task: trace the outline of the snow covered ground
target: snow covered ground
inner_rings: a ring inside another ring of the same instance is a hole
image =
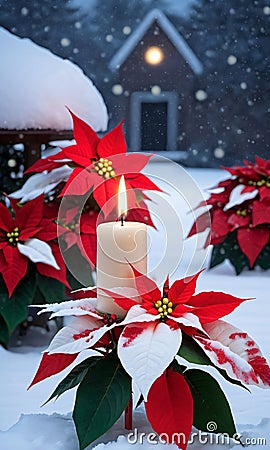
[[[0,348],[1,367],[0,365],[0,448],[4,450],[79,450],[71,414],[74,398],[74,391],[67,392],[56,401],[41,407],[65,373],[51,377],[27,391],[27,387],[31,381],[40,360],[40,351],[46,347],[47,335],[43,336],[41,330],[33,330],[25,339],[23,346],[12,348],[10,352]],[[202,248],[203,240],[194,238],[187,240],[183,239],[188,232],[193,220],[192,214],[188,214],[189,209],[197,204],[201,196],[200,189],[212,187],[217,181],[226,177],[226,172],[210,169],[191,169],[187,172],[174,163],[154,162],[146,170],[170,195],[151,195],[157,204],[150,206],[159,231],[150,231],[149,266],[149,274],[162,282],[168,272],[173,273],[172,280],[189,273],[193,273],[202,267],[206,267],[209,256]],[[269,272],[256,271],[243,273],[237,278],[229,264],[224,264],[210,271],[204,271],[199,280],[198,290],[220,290],[242,297],[257,298],[241,305],[227,320],[249,333],[260,346],[265,356],[270,362],[270,353],[268,320],[270,307],[269,288]],[[253,387],[250,392],[220,380],[231,405],[237,426],[238,432],[242,434],[242,440],[255,449],[270,448],[270,391]],[[149,438],[150,427],[141,407],[134,414],[134,426],[141,438],[136,438],[123,428],[123,417],[118,421],[107,434],[89,447],[99,449],[150,449],[177,448],[176,445],[166,445],[153,438]],[[188,446],[190,450],[207,450],[236,449],[240,446],[232,441],[227,444],[216,444],[214,438],[198,437]],[[194,262],[189,265],[192,257]]]

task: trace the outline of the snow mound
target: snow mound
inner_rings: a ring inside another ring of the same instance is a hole
[[[0,128],[9,129],[44,129],[67,130],[72,129],[72,122],[69,114],[65,106],[66,105],[79,116],[91,125],[95,131],[106,131],[108,118],[106,106],[101,95],[90,79],[86,77],[81,69],[69,60],[65,60],[53,54],[49,50],[39,46],[28,39],[17,37],[0,26],[0,52],[1,56],[0,89],[1,106],[0,113]]]
[[[0,431],[0,437],[3,449],[8,450],[79,450],[79,446],[74,425],[71,414],[63,415],[55,413],[50,415],[44,414],[30,414],[26,415],[22,414],[18,422],[7,431]],[[87,447],[87,450],[150,450],[154,448],[157,450],[177,450],[177,444],[167,444],[161,441],[146,422],[145,417],[142,410],[134,412],[134,416],[135,428],[131,431],[124,430],[120,419],[107,433]],[[238,450],[240,445],[231,439],[222,441],[221,438],[214,434],[202,434],[200,439],[197,435],[196,429],[193,428],[194,437],[190,437],[188,449],[193,450]],[[259,450],[269,442],[269,430],[270,420],[265,418],[257,426],[249,425],[241,425],[240,432],[242,442],[251,446],[255,450]]]
[[[26,450],[78,450],[79,448],[75,430],[71,416],[63,416],[57,413],[50,415],[43,414],[29,415],[22,415],[17,423],[8,431],[0,432],[0,436],[5,450],[12,450],[17,449]]]

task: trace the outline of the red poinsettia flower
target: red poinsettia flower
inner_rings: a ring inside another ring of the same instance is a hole
[[[92,210],[79,214],[79,207],[68,209],[65,217],[58,218],[58,236],[65,245],[61,246],[63,251],[67,250],[74,246],[78,247],[83,257],[89,262],[92,267],[94,267],[96,263],[97,243],[96,230],[98,214],[96,211]]]
[[[62,149],[57,155],[51,156],[34,164],[30,170],[35,171],[51,170],[57,168],[61,165],[68,164],[75,168],[74,169],[60,195],[82,195],[92,193],[94,198],[105,214],[110,212],[115,205],[115,202],[110,202],[109,210],[105,211],[104,207],[110,199],[118,193],[119,177],[124,174],[129,197],[129,207],[132,208],[138,206],[135,190],[160,190],[152,181],[141,172],[148,162],[152,155],[132,154],[126,154],[126,145],[122,127],[122,122],[115,128],[101,138],[99,138],[92,128],[70,111],[73,120],[75,144]]]
[[[65,266],[58,245],[52,241],[57,238],[57,227],[54,221],[55,217],[55,210],[52,206],[44,205],[44,196],[42,195],[22,206],[17,205],[15,201],[11,199],[11,203],[13,207],[14,217],[8,208],[0,203],[0,270],[8,290],[10,297],[18,284],[26,274],[29,264],[29,260],[36,264],[37,270],[42,274],[56,279],[68,285],[65,274]]]
[[[250,267],[253,267],[259,255],[270,239],[270,161],[265,161],[257,157],[255,165],[246,161],[243,167],[237,166],[226,169],[235,177],[218,183],[217,188],[222,188],[221,192],[213,192],[205,203],[212,209],[201,214],[194,223],[189,233],[188,237],[206,230],[210,225],[209,214],[211,219],[211,228],[205,246],[210,244],[217,245],[221,243],[230,233],[236,232],[236,240],[241,250],[248,259]]]

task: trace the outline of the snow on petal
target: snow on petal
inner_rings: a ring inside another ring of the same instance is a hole
[[[121,323],[121,325],[125,325],[140,322],[149,322],[154,321],[160,318],[159,314],[155,315],[147,313],[147,311],[140,305],[133,305],[135,306],[131,307],[127,314],[125,318]]]
[[[187,327],[192,327],[197,329],[205,333],[205,330],[203,329],[201,324],[198,318],[195,314],[191,313],[186,313],[182,315],[184,316],[178,317],[168,316],[174,321]]]
[[[71,291],[70,296],[72,298],[76,300],[90,298],[96,298],[97,293],[96,290],[97,290],[96,286],[89,286],[91,287],[86,287]]]
[[[30,239],[26,240],[24,244],[18,243],[17,246],[19,252],[28,258],[34,263],[38,263],[38,262],[46,264],[58,270],[61,270],[57,263],[53,254],[50,246],[45,242],[35,238]]]
[[[258,190],[256,189],[250,192],[246,192],[242,194],[242,192],[246,185],[238,184],[232,191],[230,195],[229,201],[224,208],[224,212],[231,208],[235,206],[239,205],[248,200],[250,200],[254,198],[258,194]]]
[[[43,193],[45,194],[49,192],[55,188],[60,182],[67,180],[72,171],[73,170],[66,165],[63,167],[57,168],[48,173],[38,173],[31,176],[24,184],[22,188],[10,194],[10,198],[21,199],[19,203],[24,203],[37,197]]]
[[[221,320],[220,320],[203,325],[205,330],[211,339],[220,342],[227,347],[233,352],[248,362],[253,369],[258,379],[260,387],[270,387],[270,368],[255,341],[245,332],[226,322]],[[260,386],[262,382],[263,386]]]
[[[64,302],[47,305],[41,305],[42,307],[46,306],[37,314],[41,314],[45,312],[52,312],[50,318],[65,316],[79,316],[88,315],[94,317],[98,319],[102,319],[102,316],[96,312],[96,299],[90,299],[86,298],[88,299],[74,300]]]
[[[171,362],[178,351],[181,344],[182,336],[180,328],[172,328],[162,322],[157,323],[139,323],[127,325],[120,336],[118,346],[118,355],[124,368],[133,379],[140,389],[145,400],[147,400],[147,396],[150,389],[155,380],[161,375]]]
[[[232,351],[230,348],[217,341],[208,339],[201,337],[193,337],[196,341],[201,347],[212,362],[213,364],[222,369],[224,369],[231,378],[238,380],[248,385],[258,385],[259,382],[254,370],[248,362],[240,356]]]
[[[102,322],[89,317],[81,317],[77,318],[59,331],[53,339],[50,344],[47,350],[48,354],[61,353],[79,353],[84,350],[90,348],[99,341],[106,332],[110,330],[113,326],[109,327],[103,326]]]

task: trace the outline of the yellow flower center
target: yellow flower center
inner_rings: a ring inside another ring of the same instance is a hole
[[[101,158],[96,162],[94,164],[94,168],[98,175],[102,176],[104,179],[108,179],[112,177],[115,177],[115,172],[112,166],[112,162],[110,160],[102,158]]]
[[[166,320],[167,316],[172,313],[173,309],[173,304],[167,297],[163,297],[160,301],[159,299],[155,304],[155,306],[157,310],[159,313],[161,320]]]
[[[237,215],[242,217],[246,217],[248,214],[248,210],[246,209],[238,209],[236,212]]]
[[[19,237],[20,233],[18,227],[15,227],[13,231],[6,234],[8,242],[10,245],[17,246],[18,240],[19,242]]]
[[[269,188],[270,186],[270,177],[262,177],[261,179],[257,181],[251,180],[248,181],[248,185],[256,187],[260,187],[265,186]]]

